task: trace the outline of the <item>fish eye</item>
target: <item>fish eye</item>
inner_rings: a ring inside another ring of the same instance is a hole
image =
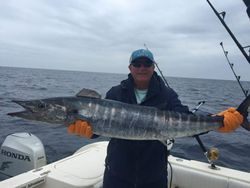
[[[45,108],[47,106],[43,103],[39,103],[38,106],[38,108]]]

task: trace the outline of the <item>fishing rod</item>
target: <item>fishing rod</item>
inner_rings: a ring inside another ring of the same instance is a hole
[[[217,169],[217,168],[213,161],[218,159],[219,152],[216,148],[206,149],[206,148],[199,136],[205,134],[209,133],[207,132],[202,133],[197,135],[192,136],[195,138],[204,154],[206,158],[210,164],[212,169]],[[195,114],[204,103],[205,105],[205,101],[201,101],[199,102],[198,102],[197,106],[192,110],[192,114],[193,113]]]
[[[224,20],[226,13],[225,11],[218,13],[209,0],[207,0],[208,3],[227,31],[244,56],[250,65],[250,45],[243,47],[241,45],[238,41],[237,39],[226,24]],[[207,151],[205,147],[202,143],[200,139],[200,138],[195,135],[196,136],[194,136],[199,143],[207,158],[211,165],[211,168],[216,168],[216,167],[212,161],[210,159],[214,157],[217,159],[219,154],[218,150],[215,148],[212,149],[211,152]],[[247,98],[248,94],[248,90],[245,90],[242,85],[240,81],[241,76],[238,76],[235,72],[233,66],[234,68],[234,64],[230,62],[229,58],[228,57],[228,51],[225,50],[223,44],[223,42],[220,43],[220,44],[224,54],[231,69],[240,87],[246,98]],[[247,7],[247,12],[250,19],[250,1],[248,0],[243,0]],[[245,49],[249,48],[249,54],[248,56],[245,50]],[[244,127],[244,128],[248,130],[248,128]]]
[[[235,65],[229,61],[228,55],[228,51],[225,51],[224,46],[223,48],[223,43],[221,42],[220,44],[224,53],[224,54],[231,69],[238,83],[241,88],[242,91],[246,98],[248,97],[248,90],[245,90],[242,85],[240,81],[241,76],[237,76],[235,72],[233,66]],[[249,131],[250,131],[250,127],[249,122],[246,122],[242,124],[242,127]]]
[[[157,63],[155,61],[155,64],[157,68],[160,73],[162,78],[167,86],[170,87],[167,81],[163,75],[163,74],[159,67]]]
[[[224,54],[231,69],[240,87],[246,98],[248,95],[248,90],[245,90],[242,85],[240,81],[241,76],[237,76],[235,72],[233,66],[234,68],[234,64],[230,62],[229,58],[228,57],[228,51],[225,51],[223,44],[223,42],[220,43],[220,44],[222,48]]]
[[[216,10],[209,1],[210,0],[207,0],[207,1],[217,16],[221,22],[225,27],[231,36],[234,40],[237,46],[238,46],[242,53],[245,57],[249,63],[250,65],[250,45],[243,47],[240,44],[236,38],[232,33],[225,23],[224,20],[224,19],[226,12],[224,12],[218,13]],[[228,55],[228,51],[225,51],[222,41],[220,44],[221,46],[228,63],[239,85],[246,98],[248,97],[248,90],[245,90],[242,85],[240,81],[240,79],[241,77],[236,75],[236,74],[233,67],[235,65],[229,61]],[[247,7],[247,12],[250,18],[250,0],[243,0]],[[249,131],[250,131],[250,126],[247,124],[243,124],[243,126],[242,127]],[[247,55],[244,49],[246,48],[249,48],[249,55]],[[222,16],[222,17],[220,16],[221,14]]]
[[[208,3],[214,12],[221,22],[223,26],[224,26],[227,31],[238,47],[250,65],[250,56],[248,55],[247,54],[245,50],[245,48],[249,48],[249,46],[242,47],[242,46],[236,38],[232,32],[226,24],[224,20],[226,13],[225,11],[224,11],[220,13],[218,13],[218,12],[214,7],[209,0],[207,0]],[[250,53],[250,48],[249,51]]]
[[[155,61],[154,63],[156,66],[165,84],[169,87],[170,87],[167,81],[159,67],[157,63]],[[144,42],[144,47],[148,50],[149,50],[146,44]]]
[[[218,152],[217,150],[213,148],[209,150],[207,150],[199,136],[203,134],[207,134],[207,132],[192,136],[195,138],[203,152],[206,157],[206,158],[210,164],[212,169],[217,169],[216,165],[213,162],[213,160],[218,160],[216,159],[218,158],[213,156],[218,156]],[[162,143],[167,147],[169,151],[172,147],[175,141],[174,139],[170,139],[163,142]],[[199,101],[197,105],[191,112],[195,114],[204,103],[205,105],[205,101]],[[155,61],[155,64],[157,68],[160,73],[162,78],[167,86],[169,87],[169,85],[162,72],[159,67],[157,63]],[[145,43],[144,46],[148,51],[148,48]]]
[[[246,11],[250,19],[250,0],[243,0],[243,1],[247,7],[247,10]]]

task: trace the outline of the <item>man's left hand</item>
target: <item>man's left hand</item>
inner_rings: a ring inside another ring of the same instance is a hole
[[[217,131],[226,133],[227,132],[231,132],[240,127],[240,126],[243,122],[243,116],[234,108],[228,108],[228,109],[217,114],[219,116],[224,116],[223,125],[217,129],[219,130]]]

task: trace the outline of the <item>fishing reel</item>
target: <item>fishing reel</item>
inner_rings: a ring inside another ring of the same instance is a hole
[[[202,133],[198,135],[196,135],[192,136],[196,139],[205,155],[207,159],[211,166],[209,167],[212,169],[216,169],[214,170],[218,169],[214,163],[214,161],[218,160],[220,155],[220,153],[218,149],[218,148],[213,147],[207,150],[200,138],[199,136],[203,134],[205,134],[208,132],[203,132],[205,133]],[[200,101],[197,105],[193,110],[192,112],[194,113],[198,113],[197,112],[201,106],[206,102],[204,101]]]
[[[215,161],[219,159],[220,155],[219,149],[214,147],[211,148],[207,151],[206,156],[207,157],[209,161]]]
[[[207,159],[211,166],[209,167],[212,169],[217,170],[220,168],[216,167],[215,163],[214,165],[214,161],[218,160],[220,155],[220,153],[218,149],[218,148],[213,147],[209,149],[208,149],[206,153],[205,154]]]

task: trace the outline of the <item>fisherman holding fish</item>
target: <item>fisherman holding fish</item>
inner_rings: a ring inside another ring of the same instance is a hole
[[[12,100],[26,109],[24,111],[7,113],[8,115],[36,121],[46,122],[50,124],[59,124],[68,126],[68,132],[89,138],[93,138],[99,135],[111,138],[107,150],[103,186],[105,188],[120,188],[125,187],[150,188],[148,187],[167,188],[167,159],[169,152],[166,143],[167,139],[191,136],[206,132],[213,130],[217,130],[221,132],[230,132],[241,126],[250,132],[250,124],[247,118],[250,104],[250,95],[246,97],[237,109],[231,108],[212,116],[193,115],[189,110],[187,106],[182,105],[175,91],[171,88],[166,86],[162,79],[154,70],[156,64],[152,53],[149,50],[141,49],[133,52],[129,62],[129,67],[130,73],[127,79],[122,81],[120,85],[112,87],[106,94],[106,99],[101,99],[101,95],[95,91],[87,89],[82,89],[76,96],[29,100]]]
[[[167,157],[169,153],[166,146],[159,141],[155,140],[131,140],[116,138],[111,138],[107,150],[107,154],[105,164],[105,170],[104,175],[103,188],[153,188],[151,187],[163,188],[167,188]],[[122,81],[120,85],[112,87],[106,94],[106,99],[116,100],[124,103],[141,105],[144,106],[152,106],[165,111],[172,111],[190,114],[191,113],[186,105],[185,107],[178,98],[177,93],[171,88],[166,86],[160,76],[155,71],[155,61],[152,53],[146,49],[140,49],[133,52],[129,61],[129,67],[130,73],[127,79]],[[231,132],[240,126],[243,121],[243,117],[235,108],[230,108],[216,115],[224,116],[224,124],[217,130],[221,132]],[[68,132],[89,138],[93,138],[95,136],[92,130],[92,125],[88,122],[82,120],[78,120],[68,127]]]

